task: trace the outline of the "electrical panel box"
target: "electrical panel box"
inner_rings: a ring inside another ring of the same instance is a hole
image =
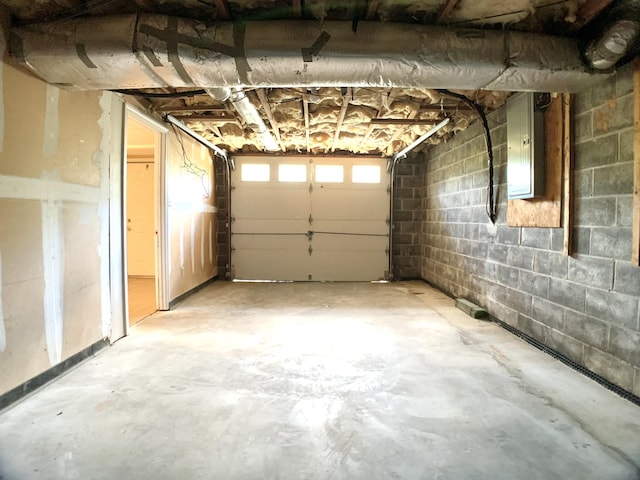
[[[545,158],[544,153],[544,131],[543,112],[536,106],[536,93],[521,93],[509,97],[507,105],[507,142],[508,146],[507,167],[508,199],[527,199],[544,195],[545,182],[544,169]]]

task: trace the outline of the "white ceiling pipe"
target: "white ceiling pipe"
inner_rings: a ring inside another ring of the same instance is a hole
[[[394,155],[393,160],[395,162],[399,159],[406,157],[407,153],[408,153],[423,142],[433,135],[442,128],[449,123],[451,119],[447,117],[436,125],[426,133],[407,146],[399,152]]]
[[[219,88],[205,89],[214,99],[222,101],[230,101],[232,105],[241,116],[245,122],[247,127],[258,135],[266,150],[272,152],[279,151],[280,147],[269,130],[257,109],[251,102],[242,88],[234,87],[232,88],[224,87]]]
[[[576,39],[526,33],[373,22],[359,22],[357,32],[353,31],[351,22],[313,22],[296,20],[251,22],[242,25],[235,23],[205,24],[196,20],[156,15],[93,17],[24,26],[12,30],[11,53],[49,83],[84,89],[109,89],[179,87],[289,87],[326,86],[485,89],[513,91],[577,91],[601,79],[603,73],[595,73],[585,66]]]
[[[192,138],[211,150],[217,155],[224,159],[225,161],[229,161],[228,152],[212,143],[191,129],[171,115],[165,115],[164,118],[166,121],[174,125]]]

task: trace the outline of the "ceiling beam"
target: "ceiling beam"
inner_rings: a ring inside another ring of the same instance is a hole
[[[458,0],[446,0],[439,11],[437,16],[436,23],[441,23],[448,18],[451,12],[454,8],[458,2]]]
[[[173,117],[182,122],[187,122],[194,121],[211,123],[228,124],[233,123],[241,126],[236,118],[224,117],[213,115],[184,115],[182,116],[175,116]]]
[[[379,1],[377,0],[369,0],[365,17],[366,20],[374,20],[377,12]]]
[[[431,119],[389,119],[377,118],[372,120],[368,123],[371,125],[391,125],[389,126],[398,125],[409,125],[413,126],[420,125],[433,125],[438,122]]]
[[[134,0],[138,8],[143,11],[150,12],[154,11],[154,7],[155,7],[153,0]]]
[[[293,0],[293,13],[295,18],[301,18],[302,16],[302,11],[301,0]]]
[[[398,129],[393,135],[391,139],[385,148],[385,150],[389,156],[395,152],[389,150],[392,148],[394,142],[399,138],[402,133],[404,129]],[[413,120],[418,114],[419,110],[417,110],[410,113],[409,114],[405,120]]]
[[[350,102],[350,98],[352,94],[352,90],[351,87],[347,87],[346,93],[343,97],[342,105],[336,125],[336,129],[334,137],[331,148],[331,152],[335,152],[335,147],[340,135],[343,122]]]
[[[278,124],[274,117],[270,106],[268,100],[265,90],[260,88],[255,91],[269,121],[270,122],[272,131],[282,151],[286,153],[286,149],[282,141],[280,134],[280,129]]]
[[[218,13],[218,19],[226,21],[231,20],[231,16],[229,10],[226,0],[214,0],[214,3]]]
[[[311,152],[310,147],[310,122],[309,107],[308,94],[304,94],[302,98],[303,98],[303,109],[305,128],[306,141],[306,145],[307,153]]]
[[[574,31],[579,29],[591,22],[595,17],[611,4],[613,0],[587,0],[579,9],[576,15],[577,18],[575,23],[570,26],[570,29]]]
[[[199,112],[203,111],[214,112],[225,112],[227,111],[224,107],[220,106],[202,105],[188,105],[184,106],[160,106],[153,109],[157,112]]]

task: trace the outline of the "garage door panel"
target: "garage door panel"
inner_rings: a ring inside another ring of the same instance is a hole
[[[295,233],[302,234],[311,229],[308,219],[251,219],[236,219],[233,223],[233,232],[236,233]]]
[[[382,192],[374,190],[350,190],[328,191],[313,192],[312,207],[312,217],[319,219],[370,219],[381,218],[385,221],[389,207],[389,198],[385,188]],[[348,205],[348,209],[344,207]]]
[[[318,234],[314,235],[313,248],[313,255],[320,254],[324,252],[334,252],[342,250],[346,252],[372,251],[384,253],[388,245],[388,240],[384,237],[367,237],[357,236],[335,235],[326,235]]]
[[[236,188],[232,196],[232,206],[235,218],[255,218],[259,219],[270,218],[302,218],[307,219],[310,212],[310,205],[308,189],[287,189],[279,190],[275,188],[263,188],[247,189],[247,190]]]
[[[306,251],[298,252],[287,250],[259,250],[238,250],[234,252],[233,268],[235,272],[235,278],[245,280],[267,280],[290,281],[307,281],[309,273],[311,270],[310,257]],[[274,268],[274,266],[280,266],[283,268]]]
[[[347,233],[355,233],[364,234],[383,235],[387,238],[388,227],[384,219],[380,219],[372,221],[358,220],[318,220],[314,219],[313,224],[307,229],[316,232]]]
[[[248,249],[249,250],[261,250],[267,252],[271,251],[286,250],[293,252],[304,252],[308,254],[309,241],[306,236],[298,235],[299,236],[279,235],[248,235],[234,234],[232,242],[232,246],[237,251]]]
[[[311,268],[313,272],[312,280],[317,281],[364,281],[379,280],[384,278],[384,269],[380,270],[380,265],[386,263],[386,255],[379,251],[375,252],[367,251],[328,251],[323,254],[314,252],[311,262]]]

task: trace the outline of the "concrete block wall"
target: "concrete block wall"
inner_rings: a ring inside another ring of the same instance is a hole
[[[421,226],[423,213],[421,207],[422,176],[425,163],[422,156],[411,156],[400,161],[397,166],[396,181],[394,196],[393,260],[394,269],[393,274],[394,279],[411,279],[420,278],[420,260]]]
[[[494,149],[499,221],[493,226],[485,214],[488,170],[486,164],[485,141],[478,122],[446,143],[435,147],[427,154],[422,192],[422,207],[425,217],[422,227],[421,276],[429,282],[456,296],[467,298],[483,306],[494,316],[530,335],[625,389],[640,396],[640,268],[631,265],[632,124],[632,93],[631,68],[625,67],[615,76],[575,96],[575,162],[574,255],[569,257],[562,254],[563,229],[537,228],[514,228],[506,226],[506,112],[504,108],[489,115]]]
[[[226,168],[223,160],[216,156],[215,158],[216,205],[218,209],[217,216],[217,253],[218,275],[218,279],[226,279],[229,261],[228,254],[228,213],[227,196],[226,173]]]

